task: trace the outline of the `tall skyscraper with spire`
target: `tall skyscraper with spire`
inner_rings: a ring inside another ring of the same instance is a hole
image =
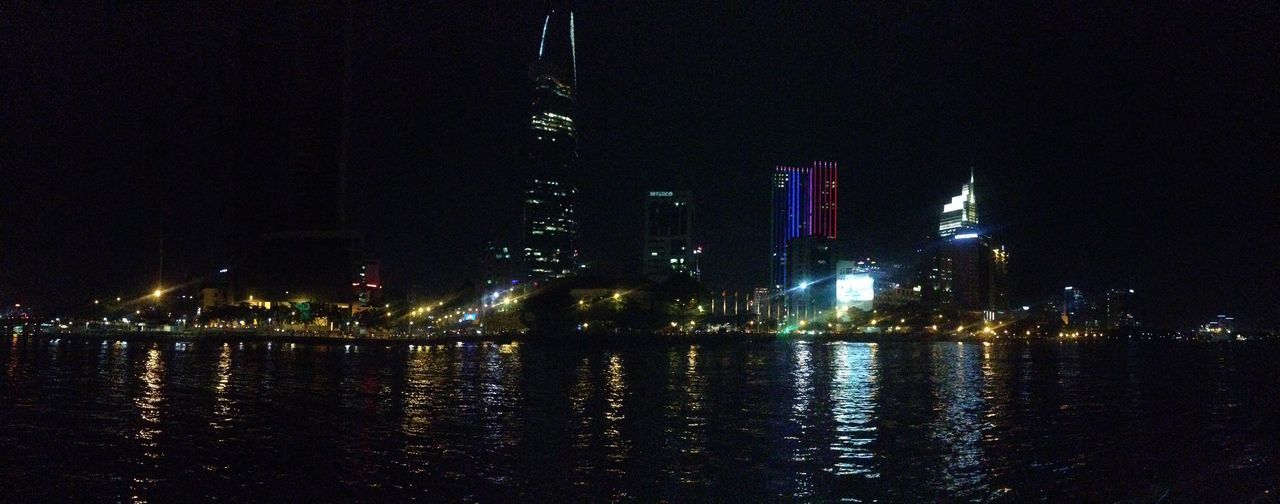
[[[940,217],[936,252],[923,296],[927,302],[972,311],[997,311],[1007,308],[1007,276],[1009,253],[979,228],[973,170],[969,180],[962,186],[960,194],[944,205]]]
[[[974,182],[974,174],[971,168],[970,181],[962,186],[961,193],[953,197],[951,201],[944,205],[939,227],[939,236],[944,237],[967,233],[972,233],[977,231],[978,218]]]
[[[576,195],[575,172],[578,156],[578,135],[574,121],[576,104],[576,54],[573,11],[567,8],[554,8],[544,19],[536,58],[530,68],[529,76],[534,85],[527,143],[527,178],[523,196],[523,240],[522,259],[526,280],[537,283],[573,275],[577,266],[579,225],[576,214]]]

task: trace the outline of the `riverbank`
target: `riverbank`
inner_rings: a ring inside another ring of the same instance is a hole
[[[521,333],[445,333],[426,335],[357,336],[353,335],[275,332],[265,331],[234,331],[166,332],[152,331],[130,332],[68,332],[36,333],[27,336],[45,339],[66,339],[100,341],[138,341],[149,342],[204,341],[242,343],[263,342],[281,342],[325,345],[424,345],[466,342],[563,344],[584,345],[618,345],[759,342],[779,340],[791,340],[821,342],[856,342],[863,343],[894,342],[952,342],[963,343],[1047,341],[1061,341],[1056,339],[1037,338],[1027,339],[993,339],[967,335],[921,333],[911,334],[886,334],[840,333],[816,335],[733,332],[677,333],[574,333],[563,335],[552,335]]]

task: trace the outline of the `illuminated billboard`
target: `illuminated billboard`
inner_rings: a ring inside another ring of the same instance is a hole
[[[837,303],[841,308],[852,307],[864,310],[871,310],[874,297],[874,279],[867,273],[842,273],[837,276],[836,285],[836,297]]]

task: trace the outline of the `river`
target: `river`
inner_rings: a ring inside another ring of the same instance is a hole
[[[410,346],[202,341],[127,341],[14,336],[0,343],[0,461],[7,501],[99,499],[150,503],[200,499],[320,501],[367,500],[476,501],[706,501],[833,500],[906,502],[962,500],[1245,500],[1274,494],[1280,471],[1280,352],[1275,344],[1135,343],[834,342],[802,339],[597,346],[473,342]]]

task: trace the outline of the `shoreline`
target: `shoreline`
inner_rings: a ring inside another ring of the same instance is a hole
[[[49,340],[68,339],[90,341],[190,342],[199,341],[245,343],[262,342],[282,342],[318,345],[348,345],[377,346],[461,343],[495,343],[502,344],[516,342],[530,344],[596,346],[626,346],[660,344],[690,344],[753,343],[783,341],[878,343],[999,343],[1003,344],[1057,342],[1087,343],[1117,341],[1147,341],[1186,342],[1191,340],[1120,339],[1116,338],[1077,339],[1066,340],[1055,338],[987,338],[972,335],[936,334],[872,334],[846,333],[819,335],[794,335],[770,333],[745,333],[741,332],[682,334],[641,333],[619,334],[572,334],[561,336],[551,336],[531,334],[498,334],[385,337],[365,337],[285,333],[254,331],[180,333],[148,332],[45,332],[22,335],[22,337]]]

